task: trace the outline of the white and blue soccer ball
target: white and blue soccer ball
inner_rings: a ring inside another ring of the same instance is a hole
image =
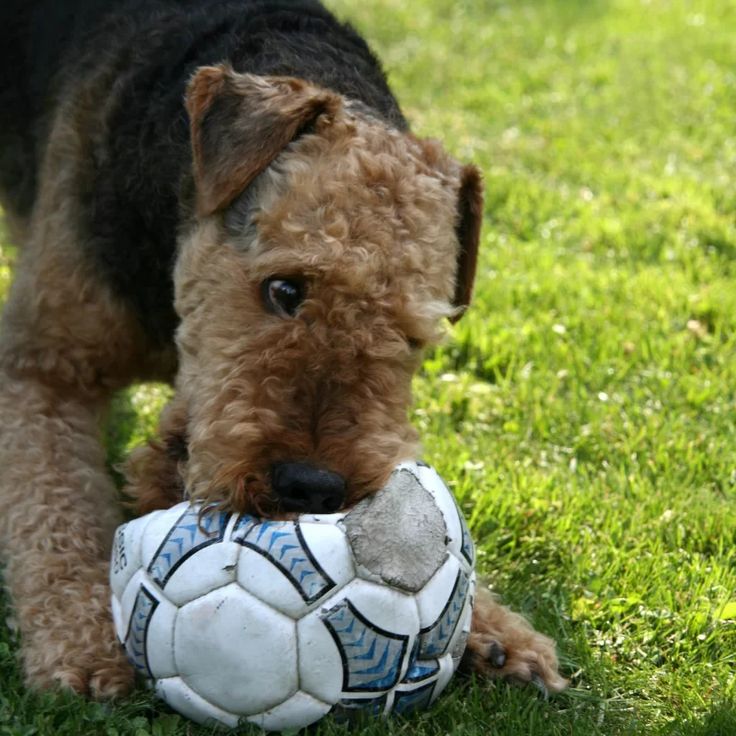
[[[473,545],[463,516],[439,475],[425,464],[409,462],[398,465],[386,487],[346,512],[326,515],[302,515],[295,521],[275,521],[217,511],[200,515],[200,507],[186,503],[127,522],[116,531],[111,569],[112,607],[116,631],[132,663],[171,707],[195,721],[235,727],[244,720],[274,731],[304,727],[331,712],[345,719],[358,714],[405,714],[429,706],[447,686],[462,656],[469,632],[475,583]]]

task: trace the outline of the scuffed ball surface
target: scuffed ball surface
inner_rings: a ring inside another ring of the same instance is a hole
[[[262,520],[252,516],[216,512],[200,515],[200,508],[186,503],[130,521],[116,531],[111,569],[112,609],[117,633],[136,669],[154,685],[157,694],[182,714],[202,723],[219,722],[232,728],[244,719],[270,731],[305,727],[330,712],[343,719],[358,714],[405,714],[429,706],[447,686],[462,656],[469,631],[475,582],[473,545],[466,524],[449,490],[431,467],[409,461],[398,466],[386,487],[345,513],[301,516],[295,521]]]

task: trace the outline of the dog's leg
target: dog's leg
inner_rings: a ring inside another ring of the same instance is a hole
[[[462,669],[482,676],[506,679],[521,683],[535,683],[548,692],[559,692],[567,686],[567,681],[559,674],[555,643],[552,639],[534,630],[523,617],[498,603],[489,593],[481,590],[477,596],[473,612],[471,631],[462,664]]]
[[[115,641],[108,610],[107,561],[112,531],[120,520],[115,491],[104,470],[104,454],[99,442],[98,419],[105,397],[49,384],[21,371],[5,371],[0,377],[0,469],[0,544],[6,564],[5,577],[20,629],[25,670],[29,684],[44,687],[57,684],[98,696],[112,695],[123,691],[132,683],[131,673]]]
[[[28,683],[42,688],[57,684],[96,696],[111,696],[125,691],[132,684],[132,671],[114,637],[109,610],[108,557],[113,532],[121,517],[116,491],[106,471],[99,422],[113,390],[135,379],[156,375],[139,323],[106,289],[81,251],[82,234],[68,149],[57,158],[52,140],[40,194],[0,328],[0,549],[5,567],[4,575],[20,630],[23,662]]]

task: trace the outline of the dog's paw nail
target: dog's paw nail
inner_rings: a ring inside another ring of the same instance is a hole
[[[505,665],[507,657],[504,647],[499,643],[494,641],[490,646],[489,650],[488,659],[492,666],[499,669]]]
[[[540,692],[545,700],[549,698],[549,692],[543,679],[540,675],[536,673],[532,673],[531,678],[531,682]]]

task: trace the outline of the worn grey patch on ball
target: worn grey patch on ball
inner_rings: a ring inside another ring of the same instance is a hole
[[[409,470],[402,469],[394,472],[387,485],[373,496],[364,500],[348,513],[343,523],[358,564],[388,584],[409,592],[415,592],[422,588],[445,561],[447,529],[444,519],[433,497]]]

